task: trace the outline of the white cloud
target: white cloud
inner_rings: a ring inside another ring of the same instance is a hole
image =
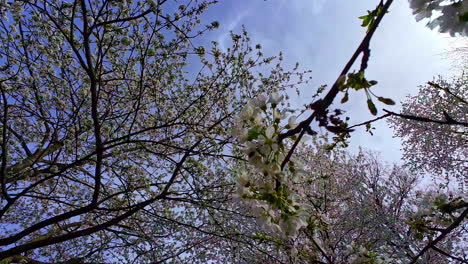
[[[235,16],[229,21],[224,22],[225,26],[222,27],[223,32],[220,34],[217,40],[219,44],[221,49],[224,50],[227,48],[227,43],[230,39],[230,32],[235,30],[239,28],[242,24],[247,15],[250,13],[251,8],[247,8],[244,10],[240,10],[238,14]]]

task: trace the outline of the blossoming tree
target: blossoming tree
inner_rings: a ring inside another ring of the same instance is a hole
[[[238,137],[240,142],[246,142],[243,152],[248,156],[250,167],[236,166],[237,176],[237,196],[255,217],[262,230],[254,236],[262,245],[277,247],[278,251],[268,258],[272,263],[414,263],[420,259],[429,263],[466,261],[467,257],[462,240],[467,238],[465,219],[468,206],[466,194],[448,193],[446,189],[427,188],[423,191],[416,189],[417,172],[409,172],[399,166],[387,167],[372,154],[362,153],[355,157],[348,157],[342,150],[329,148],[329,144],[319,143],[316,135],[312,147],[297,141],[295,152],[289,158],[286,165],[281,169],[287,156],[287,150],[293,147],[292,143],[278,141],[283,131],[298,126],[295,115],[285,118],[288,109],[281,111],[277,110],[281,96],[273,94],[268,101],[262,94],[248,103],[233,131]],[[259,257],[240,254],[248,263]],[[462,169],[458,163],[456,168]]]
[[[404,139],[403,148],[405,160],[412,170],[424,170],[435,175],[445,175],[447,181],[458,180],[461,190],[466,189],[468,182],[468,163],[466,159],[468,152],[467,148],[468,120],[466,113],[468,106],[468,78],[465,73],[451,80],[446,80],[441,77],[422,86],[417,95],[408,97],[403,104],[402,117],[396,117],[390,120],[395,128],[398,136]],[[427,120],[421,120],[417,122],[410,116],[426,117]]]
[[[290,109],[278,107],[282,96],[277,94],[271,94],[268,100],[265,95],[259,95],[248,103],[234,128],[234,132],[240,143],[245,143],[245,152],[253,169],[245,175],[238,175],[239,195],[262,221],[270,232],[294,240],[301,230],[307,234],[309,228],[316,232],[314,219],[320,219],[320,213],[307,214],[308,203],[301,203],[307,196],[307,191],[298,186],[296,179],[301,176],[301,171],[308,164],[301,164],[295,155],[302,145],[301,141],[305,134],[317,135],[311,126],[314,121],[320,126],[335,134],[333,148],[339,143],[346,145],[346,140],[355,127],[365,125],[369,129],[370,123],[393,115],[415,122],[423,122],[439,125],[455,134],[460,134],[461,143],[464,141],[464,130],[467,125],[464,120],[467,107],[461,94],[451,92],[451,96],[462,102],[459,109],[455,103],[445,110],[439,104],[439,111],[444,113],[444,120],[422,116],[397,113],[385,110],[386,114],[363,123],[350,126],[347,120],[341,120],[341,109],[330,110],[332,103],[340,92],[344,93],[341,103],[347,103],[349,91],[364,91],[369,111],[376,116],[378,111],[373,99],[389,105],[395,104],[391,99],[378,96],[370,90],[378,82],[366,80],[365,74],[370,54],[369,42],[392,1],[381,2],[374,11],[369,11],[368,15],[360,17],[363,21],[363,26],[368,28],[367,34],[333,85],[322,98],[308,105],[309,116],[296,124],[297,117],[293,115],[286,121]],[[430,210],[415,217],[412,221],[398,220],[418,230],[417,236],[423,246],[410,245],[406,256],[401,255],[394,259],[388,259],[388,251],[382,255],[372,252],[368,252],[365,246],[359,244],[354,261],[358,263],[389,263],[403,262],[416,263],[424,258],[435,259],[428,251],[433,250],[454,261],[466,261],[466,255],[459,259],[437,247],[448,236],[460,228],[465,228],[463,224],[468,212],[466,197],[446,198],[427,194],[435,200],[423,200],[419,207],[429,206]],[[466,171],[466,144],[460,143],[460,156],[457,152],[449,154],[458,162],[454,170]],[[311,236],[311,240],[315,246],[315,252],[320,252],[322,256],[314,261],[321,263],[334,263],[335,259],[326,253],[320,241]],[[360,54],[363,58],[358,72],[349,72]],[[441,142],[448,135],[435,131]],[[462,94],[466,92],[466,80],[459,87]],[[404,132],[415,136],[417,135],[403,128]],[[440,88],[449,93],[450,88]],[[452,110],[453,117],[445,111]],[[397,235],[396,239],[402,240],[403,236]],[[454,132],[450,127],[459,127]],[[438,101],[431,102],[431,97],[430,102],[438,106]],[[381,200],[377,203],[383,209]],[[388,220],[382,220],[383,227]],[[387,243],[392,243],[392,239],[388,238]],[[420,233],[429,233],[428,237]],[[341,252],[340,257],[347,256]],[[418,145],[410,145],[417,149]],[[452,100],[446,100],[449,105]],[[361,206],[366,203],[361,201]],[[435,204],[434,208],[429,204]],[[425,166],[423,161],[421,166]]]
[[[226,160],[232,156],[227,150],[232,141],[228,131],[233,118],[247,99],[261,91],[281,90],[301,80],[302,74],[283,71],[277,57],[264,58],[259,47],[252,46],[246,33],[232,36],[232,47],[223,52],[216,43],[206,49],[195,45],[195,40],[205,32],[218,27],[216,22],[204,26],[199,23],[200,14],[213,2],[209,1],[192,1],[186,5],[176,5],[175,1],[25,1],[2,2],[0,30],[1,151],[0,160],[0,259],[7,263],[22,261],[28,263],[63,261],[74,263],[78,261],[161,262],[177,259],[189,262],[196,256],[201,261],[211,259],[219,249],[216,245],[220,239],[238,236],[221,224],[230,213],[223,204],[232,185],[227,174]],[[270,74],[256,73],[258,69],[273,62]]]

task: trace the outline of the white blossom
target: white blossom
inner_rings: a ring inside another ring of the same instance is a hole
[[[293,128],[297,126],[297,121],[296,123],[297,117],[295,116],[291,116],[290,118],[289,116],[288,122],[288,126],[289,128]]]
[[[427,18],[432,20],[427,23],[428,27],[432,29],[439,27],[439,31],[443,33],[448,33],[452,36],[459,34],[463,36],[468,36],[468,22],[463,21],[462,17],[468,9],[468,1],[461,1],[425,0],[409,0],[410,6],[417,21]],[[439,14],[439,16],[435,17],[433,16]]]
[[[258,107],[262,109],[265,109],[266,107],[267,102],[268,98],[266,94],[265,93],[261,93],[263,94],[258,95],[256,99],[255,100],[255,105]]]
[[[273,107],[277,107],[275,106],[277,105],[282,101],[284,97],[283,95],[279,95],[278,93],[272,93],[269,98],[269,101],[268,102],[272,104]]]
[[[281,169],[281,164],[285,157],[287,151],[279,140],[280,133],[296,125],[296,116],[291,116],[285,123],[286,113],[295,111],[288,109],[278,109],[277,106],[285,96],[274,93],[267,99],[266,94],[260,94],[254,99],[250,99],[240,114],[240,120],[234,123],[233,136],[237,137],[239,142],[244,144],[243,152],[248,155],[248,162],[253,170],[249,173],[239,174],[237,196],[243,198],[253,214],[259,218],[258,223],[282,237],[295,237],[301,228],[307,226],[308,215],[300,209],[302,205],[297,202],[300,198],[301,193],[295,193],[292,184],[297,177],[293,170],[286,166],[285,170]],[[273,201],[257,199],[255,195],[264,193],[273,196]],[[247,138],[246,131],[252,131]],[[278,189],[278,184],[284,187]],[[250,187],[246,188],[247,182]],[[281,125],[287,123],[285,127]],[[293,191],[292,195],[288,191]]]
[[[273,224],[269,227],[271,227],[272,232],[277,234],[282,235],[283,233],[283,231],[280,226],[276,224]]]
[[[282,116],[279,110],[275,108],[273,111],[273,118],[275,122],[279,123],[281,121],[282,117]]]
[[[254,111],[254,110],[250,104],[247,104],[246,106],[241,113],[241,118],[245,120],[249,120],[253,117]]]
[[[275,128],[271,126],[269,126],[266,130],[266,137],[270,139],[272,139],[275,135]]]
[[[287,233],[289,236],[293,237],[297,236],[298,231],[303,227],[305,227],[308,225],[306,221],[301,217],[297,215],[292,217],[291,217],[288,222],[288,226]]]

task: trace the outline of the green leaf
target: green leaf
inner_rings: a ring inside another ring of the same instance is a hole
[[[11,258],[7,258],[0,261],[0,264],[10,264],[13,260],[13,258],[9,257]]]
[[[371,99],[368,99],[367,102],[368,108],[372,115],[377,115],[377,109]]]
[[[388,98],[381,97],[377,97],[379,101],[387,105],[395,105],[395,103],[392,99]]]
[[[360,26],[365,27],[366,27],[371,23],[372,19],[372,17],[368,15],[364,16],[362,16],[358,18],[363,19],[362,25]]]
[[[372,86],[377,84],[377,81],[373,80],[369,81],[367,81],[364,75],[364,72],[360,72],[356,73],[349,73],[348,76],[348,80],[345,86],[345,87],[349,87],[354,89],[357,90],[370,88]]]
[[[458,15],[458,20],[461,22],[468,22],[468,11],[462,14],[463,15]]]
[[[371,29],[375,22],[376,17],[380,15],[380,14],[383,10],[383,2],[381,1],[374,11],[367,10],[368,15],[361,16],[358,18],[363,20],[362,27],[367,27],[367,33]]]
[[[255,129],[257,128],[253,128],[249,130],[247,134],[248,140],[258,139],[258,138],[261,134],[260,132]]]
[[[358,77],[361,81],[364,80],[364,76],[365,78],[364,73],[365,72],[360,72],[362,71],[358,72],[357,77],[358,75]]]
[[[362,16],[358,18],[363,19],[362,25],[360,26],[368,28],[367,29],[367,33],[375,22],[375,12],[372,12],[368,11],[368,15]]]
[[[346,92],[344,96],[341,100],[341,102],[342,104],[347,102],[349,98],[348,97],[348,93]]]

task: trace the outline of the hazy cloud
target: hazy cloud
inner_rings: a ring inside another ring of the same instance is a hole
[[[313,0],[237,0],[235,1],[223,1],[210,13],[210,17],[214,17],[225,26],[219,40],[225,41],[229,30],[239,30],[243,24],[251,34],[253,42],[262,44],[267,55],[275,55],[281,50],[285,57],[286,64],[292,65],[298,61],[303,69],[313,69],[313,82],[306,87],[302,87],[303,99],[296,99],[297,105],[308,102],[312,91],[322,84],[331,84],[335,79],[362,39],[366,31],[360,27],[359,17],[375,7],[376,1]],[[454,39],[426,28],[424,23],[416,23],[406,1],[395,1],[388,14],[384,19],[371,44],[371,57],[366,77],[379,81],[378,85],[373,91],[379,95],[392,98],[399,103],[406,95],[416,93],[418,85],[423,84],[438,74],[450,76],[450,61],[446,59],[450,41]],[[356,151],[359,145],[383,152],[382,156],[387,160],[396,161],[400,159],[400,141],[392,138],[393,132],[383,120],[375,125],[377,129],[373,137],[362,131],[353,132],[351,150]],[[367,109],[363,93],[354,92],[346,105],[335,105],[347,110],[347,114],[357,123],[372,118]],[[399,110],[397,105],[393,110]],[[380,109],[385,106],[377,105]]]

